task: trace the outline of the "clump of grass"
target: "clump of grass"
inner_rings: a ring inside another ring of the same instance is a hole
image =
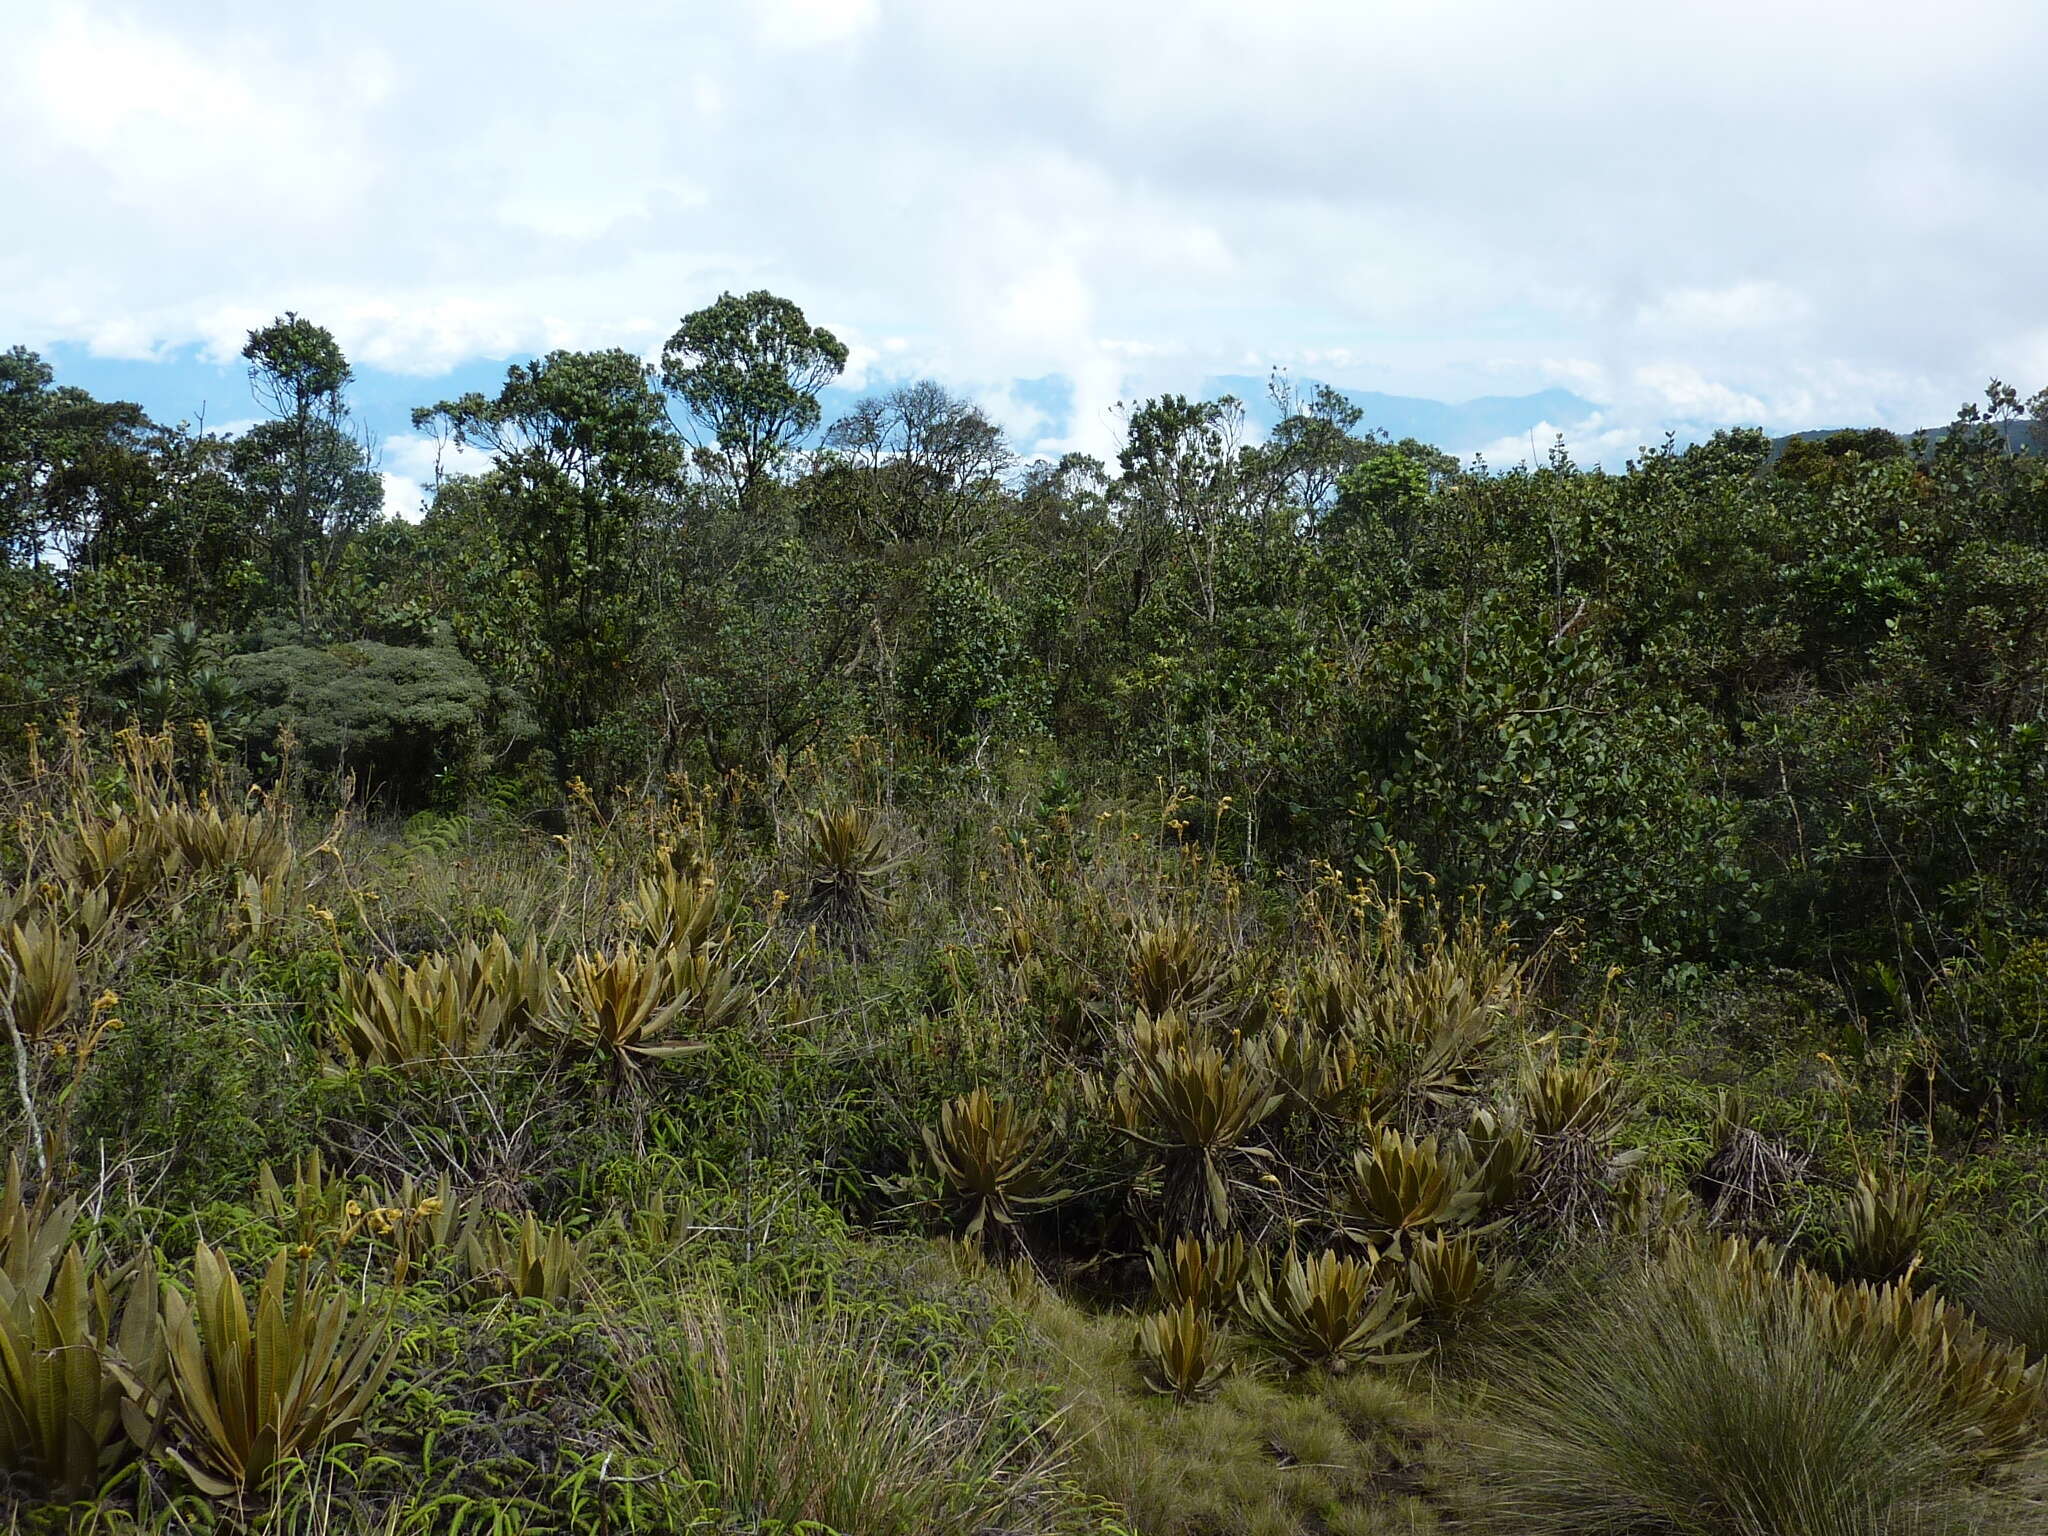
[[[1421,1493],[1412,1442],[1432,1428],[1431,1411],[1400,1382],[1375,1373],[1305,1376],[1284,1384],[1242,1371],[1225,1378],[1201,1401],[1182,1401],[1151,1389],[1141,1375],[1149,1363],[1133,1354],[1128,1321],[1116,1315],[1092,1316],[1043,1289],[1029,1303],[1035,1336],[1029,1358],[1062,1404],[1057,1430],[1070,1444],[1068,1475],[1088,1494],[1112,1507],[1098,1529],[1141,1531],[1148,1536],[1360,1536],[1431,1531],[1437,1523]]]
[[[685,1323],[677,1347],[662,1346],[629,1373],[636,1410],[656,1449],[697,1485],[704,1507],[764,1529],[827,1529],[873,1536],[970,1536],[987,1530],[1008,1529],[1046,1480],[1042,1453],[1024,1447],[996,1401],[908,1377],[879,1340],[861,1336],[846,1313],[819,1309],[751,1315],[713,1304]]]
[[[2021,1234],[2004,1242],[1973,1267],[1964,1284],[1962,1295],[1973,1312],[1993,1333],[2024,1348],[2032,1359],[2048,1358],[2048,1243],[2030,1234]]]
[[[1843,1326],[1812,1277],[1776,1273],[1749,1257],[1680,1248],[1662,1263],[1638,1268],[1564,1308],[1533,1343],[1499,1370],[1486,1421],[1456,1455],[1470,1471],[1470,1528],[1526,1536],[1657,1531],[1702,1536],[1837,1536],[2039,1529],[1981,1452],[1981,1427],[1915,1351],[1894,1348],[1867,1330]]]

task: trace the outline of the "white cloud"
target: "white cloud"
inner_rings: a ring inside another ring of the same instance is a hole
[[[1637,322],[1644,330],[1688,337],[1706,337],[1733,332],[1783,329],[1801,323],[1811,312],[1811,303],[1802,295],[1779,283],[1750,281],[1714,288],[1685,288],[1666,291],[1638,309]]]
[[[423,513],[425,501],[437,478],[446,475],[480,472],[491,464],[490,455],[418,434],[387,435],[377,446],[377,460],[384,489],[385,514],[416,522]]]
[[[754,0],[758,39],[770,47],[813,47],[842,40],[874,25],[880,9],[875,0]]]
[[[225,0],[148,7],[56,0],[13,22],[0,62],[1,343],[72,340],[127,357],[195,341],[230,357],[247,328],[290,306],[330,324],[358,362],[416,373],[555,345],[657,347],[679,315],[727,289],[775,288],[856,343],[857,378],[932,375],[1000,407],[1021,432],[1049,428],[1011,393],[1016,379],[1068,377],[1076,411],[1057,447],[1113,448],[1117,398],[1271,363],[1343,384],[1452,398],[1562,384],[1601,401],[1607,435],[1764,416],[1771,425],[1939,419],[1994,371],[2031,390],[2048,379],[2034,290],[2048,256],[2048,189],[2035,164],[2048,119],[2035,61],[2048,54],[2048,9],[2026,0],[1957,0],[1937,23],[1903,1],[1729,0],[1711,12],[1601,0],[1420,6],[1396,0],[991,0],[766,0],[759,4],[501,1],[484,27],[469,8],[367,0],[344,16]]]

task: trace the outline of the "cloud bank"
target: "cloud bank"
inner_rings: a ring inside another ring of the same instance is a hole
[[[1604,405],[1593,421],[1563,424],[1582,459],[1610,458],[1673,427],[1935,422],[1996,372],[2029,389],[2048,382],[2048,325],[2037,292],[2048,254],[2048,180],[2038,174],[2048,10],[2028,0],[1961,0],[1947,7],[1728,0],[1711,7],[1489,0],[1135,0],[962,5],[953,0],[757,0],[745,6],[636,1],[359,4],[345,13],[227,0],[127,5],[58,2],[14,8],[0,65],[1,342],[74,343],[126,358],[194,344],[229,358],[247,328],[290,306],[324,321],[361,364],[418,374],[560,346],[656,347],[680,314],[731,287],[790,294],[854,346],[853,385],[928,373],[979,396],[1035,447],[1107,448],[1118,397],[1276,366],[1350,386],[1451,398],[1565,386]],[[1057,436],[1018,380],[1064,379],[1074,405]]]

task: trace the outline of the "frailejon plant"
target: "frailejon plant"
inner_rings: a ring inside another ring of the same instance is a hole
[[[85,817],[74,829],[55,838],[52,848],[53,861],[69,886],[80,892],[101,891],[114,912],[122,914],[142,902],[162,884],[167,874],[168,841],[154,820],[121,811],[105,818]]]
[[[624,917],[638,940],[656,949],[679,948],[688,951],[700,950],[711,942],[718,901],[716,883],[707,872],[680,871],[665,863],[659,872],[641,881],[623,907]]]
[[[1408,1290],[1420,1318],[1434,1324],[1453,1324],[1492,1298],[1508,1270],[1506,1264],[1490,1265],[1481,1257],[1478,1237],[1465,1233],[1417,1237],[1408,1244],[1406,1274]]]
[[[163,1330],[169,1372],[161,1390],[132,1378],[124,1411],[131,1435],[144,1444],[165,1435],[165,1455],[203,1491],[215,1495],[257,1490],[280,1465],[352,1434],[380,1390],[398,1348],[386,1317],[353,1311],[343,1293],[315,1282],[304,1264],[292,1282],[285,1254],[274,1258],[258,1290],[253,1314],[233,1269],[220,1253],[201,1242],[195,1254],[192,1299],[168,1284],[163,1290]]]
[[[42,1295],[47,1289],[66,1248],[70,1245],[81,1207],[77,1196],[56,1200],[52,1187],[45,1182],[34,1201],[27,1200],[20,1157],[10,1154],[0,1198],[0,1292],[9,1295]]]
[[[1378,1279],[1379,1255],[1369,1252],[1363,1259],[1326,1252],[1304,1259],[1291,1251],[1270,1279],[1243,1289],[1241,1313],[1246,1326],[1266,1348],[1295,1371],[1318,1367],[1339,1374],[1363,1364],[1389,1365],[1419,1358],[1417,1354],[1400,1354],[1395,1348],[1418,1322],[1413,1307],[1399,1288]]]
[[[146,1257],[119,1279],[123,1299],[117,1305],[108,1279],[89,1268],[79,1248],[69,1247],[44,1287],[20,1288],[0,1282],[0,1469],[28,1480],[54,1501],[67,1503],[90,1495],[134,1448],[123,1424],[124,1380],[153,1383],[161,1378],[162,1359],[156,1277]]]
[[[80,996],[77,936],[53,921],[31,919],[0,926],[0,1011],[24,1041],[34,1043],[53,1035],[77,1012]]]
[[[1046,1157],[1042,1133],[1037,1118],[1007,1101],[996,1099],[983,1087],[944,1105],[937,1128],[926,1127],[922,1135],[933,1170],[964,1217],[961,1233],[970,1240],[990,1235],[990,1224],[1002,1231],[1013,1229],[1020,1214],[1059,1202],[1068,1192],[1053,1188],[1054,1175]]]
[[[1171,921],[1134,931],[1129,942],[1129,982],[1134,1009],[1155,1019],[1173,1011],[1198,1026],[1219,1018],[1227,1000],[1230,969],[1229,956],[1217,953],[1212,940],[1193,924]]]
[[[863,808],[850,807],[837,810],[813,810],[805,827],[805,852],[809,866],[808,887],[798,907],[797,916],[815,925],[822,934],[857,951],[864,950],[867,937],[886,906],[885,880],[901,861],[890,853],[886,834],[876,814]]]
[[[1915,1267],[1930,1219],[1930,1180],[1924,1175],[1889,1176],[1867,1168],[1859,1172],[1856,1184],[1843,1203],[1839,1228],[1830,1245],[1830,1256],[1839,1272],[1846,1278],[1884,1283],[1905,1276]]]
[[[1519,1103],[1519,1119],[1530,1135],[1532,1146],[1522,1205],[1542,1223],[1567,1232],[1598,1224],[1612,1183],[1641,1159],[1637,1149],[1616,1154],[1613,1144],[1631,1109],[1631,1098],[1621,1079],[1604,1058],[1594,1057],[1569,1065],[1552,1058],[1536,1065],[1525,1077]]]
[[[1239,1234],[1216,1240],[1182,1235],[1163,1245],[1152,1245],[1146,1255],[1153,1296],[1165,1310],[1188,1304],[1211,1314],[1222,1315],[1234,1308],[1239,1290],[1252,1276],[1254,1251]]]
[[[1156,1021],[1141,1017],[1130,1038],[1130,1060],[1111,1088],[1111,1112],[1114,1123],[1127,1135],[1158,1153],[1164,1165],[1164,1200],[1168,1221],[1179,1230],[1201,1233],[1227,1230],[1232,1220],[1226,1161],[1244,1150],[1245,1138],[1282,1103],[1266,1073],[1247,1055],[1226,1056],[1218,1047],[1194,1042],[1185,1019],[1171,1013]]]
[[[544,1224],[528,1211],[509,1234],[500,1223],[479,1220],[461,1238],[461,1260],[470,1285],[479,1294],[558,1303],[569,1301],[585,1269],[584,1245],[570,1238],[559,1224]]]
[[[577,955],[558,977],[546,1029],[567,1053],[597,1057],[606,1063],[615,1079],[624,1081],[646,1065],[708,1049],[709,1041],[670,1038],[678,1026],[686,1022],[698,1030],[715,1030],[730,1022],[744,1000],[721,965],[708,954],[649,950],[629,943],[611,951]]]
[[[1373,1240],[1386,1240],[1397,1250],[1410,1235],[1462,1224],[1478,1213],[1480,1198],[1469,1189],[1470,1170],[1452,1150],[1446,1150],[1434,1136],[1417,1139],[1391,1127],[1384,1127],[1369,1147],[1356,1152],[1341,1188],[1341,1214],[1346,1224]]]
[[[166,804],[153,808],[151,816],[172,869],[203,875],[234,869],[267,881],[282,876],[294,857],[287,821],[272,809],[222,811],[217,805],[207,803],[195,806]]]
[[[483,946],[471,941],[454,954],[428,954],[407,965],[393,960],[360,972],[343,971],[341,1026],[344,1045],[359,1064],[410,1069],[474,1057],[512,1040],[545,1014],[555,982],[532,939],[516,952],[500,933]]]
[[[342,971],[340,1029],[344,1046],[359,1065],[414,1069],[478,1055],[492,1043],[490,1020],[472,1013],[447,956],[426,955],[409,965],[392,960],[363,971]]]
[[[1525,1192],[1534,1148],[1532,1139],[1517,1115],[1508,1111],[1477,1109],[1456,1138],[1463,1161],[1469,1170],[1468,1185],[1482,1215],[1516,1205]]]
[[[1135,1344],[1144,1363],[1145,1382],[1155,1391],[1189,1403],[1210,1394],[1228,1370],[1220,1332],[1214,1318],[1191,1302],[1181,1302],[1140,1320]]]

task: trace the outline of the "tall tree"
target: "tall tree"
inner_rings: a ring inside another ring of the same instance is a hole
[[[713,435],[713,442],[699,447],[699,464],[726,479],[743,508],[753,507],[760,487],[790,450],[816,430],[821,417],[817,394],[844,370],[848,349],[827,329],[811,326],[796,303],[759,289],[743,297],[725,293],[713,304],[686,316],[663,350],[662,375],[665,385]]]
[[[974,505],[990,503],[1012,458],[1001,430],[979,407],[928,379],[864,399],[831,427],[826,440],[864,471],[866,484],[874,492],[859,509],[871,532],[887,539],[919,539],[962,534]]]
[[[636,681],[640,649],[652,619],[642,588],[650,523],[681,472],[681,450],[649,368],[623,349],[591,352],[558,351],[527,365],[512,366],[496,398],[473,392],[412,413],[415,427],[436,427],[460,446],[482,449],[495,457],[494,468],[436,497],[436,509],[479,509],[509,569],[485,575],[478,597],[484,609],[515,599],[526,606],[508,612],[485,648],[531,691],[548,744],[565,770],[583,755],[578,736],[596,726]]]
[[[250,332],[243,352],[253,393],[274,419],[269,431],[257,434],[246,458],[256,473],[251,483],[268,504],[271,547],[293,589],[301,631],[312,629],[314,563],[374,518],[382,497],[370,498],[365,486],[376,484],[363,443],[354,434],[345,392],[354,374],[330,331],[290,311],[267,326]]]

